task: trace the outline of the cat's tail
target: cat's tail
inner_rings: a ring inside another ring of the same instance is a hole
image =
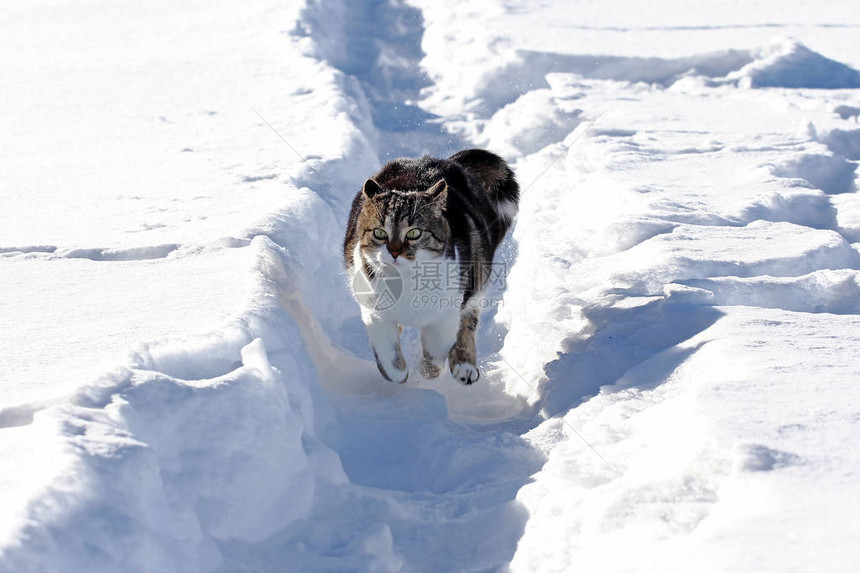
[[[480,149],[469,149],[458,152],[449,158],[468,170],[481,182],[489,195],[499,219],[504,226],[502,234],[511,226],[518,211],[519,187],[513,172],[502,158],[490,152]]]

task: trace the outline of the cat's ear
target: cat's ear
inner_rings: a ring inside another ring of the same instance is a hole
[[[445,179],[441,179],[425,192],[426,197],[439,206],[443,211],[447,201],[447,194],[448,188]]]
[[[363,187],[363,192],[366,197],[371,198],[383,191],[382,190],[378,183],[372,179],[368,179],[365,183]]]

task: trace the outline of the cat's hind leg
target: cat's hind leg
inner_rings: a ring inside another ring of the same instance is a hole
[[[370,321],[365,324],[378,368],[383,377],[392,382],[405,383],[408,377],[408,371],[407,364],[401,349],[400,336],[401,327],[394,322]]]
[[[457,333],[456,341],[450,350],[448,358],[452,375],[461,382],[468,385],[478,380],[480,374],[476,364],[476,349],[475,338],[478,321],[478,308],[466,308],[461,311],[459,327]]]
[[[457,315],[452,316],[438,323],[427,326],[421,329],[421,338],[423,354],[421,373],[426,378],[434,378],[438,377],[449,353],[456,340],[456,335],[458,327]]]

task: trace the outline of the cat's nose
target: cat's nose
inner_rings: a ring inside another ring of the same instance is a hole
[[[389,252],[395,260],[396,260],[398,256],[402,253],[402,246],[398,244],[399,245],[393,245],[389,244],[387,247]]]

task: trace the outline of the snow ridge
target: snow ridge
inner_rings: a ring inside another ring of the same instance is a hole
[[[243,232],[234,248],[246,243],[252,272],[245,301],[228,325],[213,333],[140,344],[124,367],[79,390],[61,407],[36,407],[8,419],[30,425],[51,446],[34,453],[33,467],[53,462],[55,469],[32,500],[19,506],[4,536],[1,569],[24,571],[78,567],[92,571],[255,570],[287,562],[298,569],[447,571],[464,567],[492,569],[510,560],[526,518],[513,497],[544,457],[513,433],[454,423],[440,394],[418,388],[396,389],[380,380],[372,364],[332,345],[332,341],[364,358],[368,347],[358,331],[357,309],[347,295],[338,252],[341,225],[356,183],[379,166],[375,146],[402,117],[387,117],[402,102],[389,99],[414,90],[411,81],[390,70],[392,93],[381,99],[368,98],[362,89],[377,82],[375,69],[348,75],[322,65],[324,80],[338,87],[338,101],[350,122],[340,156],[300,164],[292,175],[293,195],[287,206]],[[313,32],[293,34],[295,48],[312,57],[328,42],[314,28],[312,4],[298,28]],[[373,16],[399,20],[398,10],[380,3]],[[481,531],[482,552],[471,552],[474,531]],[[66,255],[109,260],[94,250]],[[419,129],[403,141],[428,142]],[[350,27],[334,36],[352,38],[357,32]],[[345,12],[344,6],[326,6],[326,10]]]
[[[154,227],[161,241],[85,248],[38,240],[0,246],[4,260],[119,265],[193,262],[224,253],[245,265],[242,299],[227,320],[208,333],[161,338],[137,345],[122,365],[66,398],[0,409],[1,432],[21,432],[28,440],[16,458],[21,482],[4,494],[0,538],[0,571],[535,571],[598,570],[769,570],[818,567],[826,554],[828,570],[851,571],[858,505],[852,478],[860,468],[860,454],[848,447],[857,431],[856,403],[860,340],[860,215],[856,179],[858,137],[848,103],[856,100],[857,71],[789,39],[763,49],[700,50],[697,54],[621,55],[566,54],[518,24],[523,8],[516,3],[312,0],[289,15],[297,24],[276,44],[301,84],[255,103],[253,140],[288,141],[287,160],[242,164],[231,173],[243,190],[277,189],[277,205],[256,222],[200,239],[168,240]],[[524,190],[516,227],[498,255],[507,268],[507,288],[487,294],[499,303],[484,314],[478,340],[484,377],[473,389],[447,378],[391,386],[377,375],[339,257],[342,223],[357,186],[385,160],[403,153],[445,155],[468,145],[486,145],[511,159]],[[571,29],[611,32],[630,27],[567,23]],[[816,529],[785,547],[785,531],[806,531]]]

